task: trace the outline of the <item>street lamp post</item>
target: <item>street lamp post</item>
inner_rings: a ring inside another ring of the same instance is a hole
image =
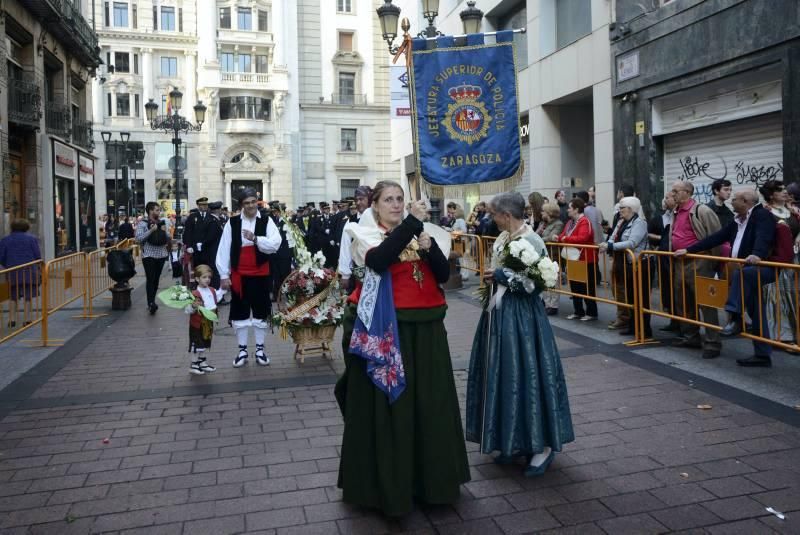
[[[182,93],[176,88],[169,93],[171,114],[157,116],[158,106],[151,98],[145,106],[147,118],[152,130],[159,130],[173,134],[172,143],[174,147],[174,154],[173,177],[175,184],[176,210],[176,224],[180,224],[181,209],[180,202],[181,191],[180,178],[180,147],[182,141],[180,136],[181,132],[187,133],[200,130],[205,119],[206,107],[200,100],[193,108],[195,115],[195,125],[179,114],[182,103]]]
[[[399,7],[395,6],[391,0],[384,0],[385,4],[376,10],[380,21],[383,39],[387,42],[390,54],[396,57],[407,49],[407,43],[412,37],[407,33],[411,26],[407,18],[402,18],[401,27],[404,32],[403,39],[403,45],[399,47],[394,46],[394,41],[398,34],[398,23],[401,11]],[[443,35],[435,26],[435,20],[438,15],[439,0],[422,0],[423,16],[429,21],[426,29],[418,34],[419,38],[433,39]],[[459,13],[462,22],[464,34],[479,33],[484,12],[475,7],[475,0],[468,0],[467,8]],[[488,35],[497,32],[487,32]]]
[[[138,216],[137,201],[138,203],[137,190],[137,167],[141,164],[145,157],[146,151],[141,147],[136,149],[134,156],[132,170],[133,168],[133,175],[131,191],[132,192],[131,215]],[[129,162],[129,164],[129,170],[131,167]]]
[[[126,180],[129,176],[129,168],[127,160],[127,152],[128,144],[130,137],[130,132],[124,131],[120,133],[120,137],[122,141],[123,147],[123,153],[125,157],[125,161],[126,173],[125,172]],[[117,185],[115,180],[115,209],[117,212],[117,220],[120,216],[119,212],[119,208],[117,205],[118,201],[117,192]],[[119,160],[117,158],[115,168],[119,165]],[[127,206],[126,209],[127,212]]]

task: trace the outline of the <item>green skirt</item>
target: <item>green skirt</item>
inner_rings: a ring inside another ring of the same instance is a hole
[[[390,405],[385,394],[374,385],[366,374],[366,360],[347,353],[356,315],[356,306],[350,305],[345,312],[343,339],[346,371],[336,384],[335,393],[344,418],[344,428],[338,485],[342,489],[344,502],[381,510],[388,515],[401,515],[412,512],[414,501],[430,504],[454,503],[459,497],[460,485],[470,480],[470,475],[463,431],[446,332],[443,322],[447,306],[430,309],[397,310],[400,345],[406,377],[406,389],[395,403]]]

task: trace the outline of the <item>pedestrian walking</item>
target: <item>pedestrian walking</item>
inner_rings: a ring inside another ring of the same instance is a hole
[[[232,291],[229,320],[237,335],[238,353],[232,364],[237,368],[246,365],[248,357],[248,340],[250,327],[253,328],[256,345],[255,357],[257,364],[265,366],[270,364],[270,358],[265,352],[266,331],[271,314],[269,256],[277,251],[281,243],[281,236],[273,221],[267,216],[262,216],[258,206],[258,195],[254,188],[245,188],[240,192],[239,199],[241,214],[230,218],[225,225],[217,254],[216,263],[221,279],[221,289]]]
[[[507,244],[518,239],[528,241],[540,256],[547,256],[545,243],[524,221],[525,200],[518,192],[497,194],[489,203],[489,210],[501,231],[492,248],[492,271],[486,275],[496,289],[487,308],[482,314],[473,341],[467,384],[466,415],[466,439],[480,444],[481,454],[499,453],[494,462],[501,464],[513,463],[515,457],[525,457],[525,476],[537,476],[543,474],[563,445],[574,440],[574,436],[565,379],[555,338],[538,291],[512,291],[500,263],[500,256]]]
[[[343,342],[346,370],[335,386],[335,394],[344,418],[344,427],[338,485],[343,491],[343,500],[348,503],[378,509],[388,515],[403,515],[411,512],[415,503],[448,504],[459,500],[459,486],[471,479],[444,320],[447,304],[440,285],[449,279],[449,266],[445,250],[449,250],[449,236],[441,231],[444,243],[433,238],[423,229],[441,229],[433,225],[422,226],[427,213],[424,201],[413,202],[409,215],[404,217],[404,197],[402,187],[393,181],[381,181],[375,186],[371,211],[363,213],[359,224],[350,224],[345,228],[352,238],[352,257],[357,267],[365,272],[365,279],[349,297],[344,319]]]
[[[197,265],[194,270],[194,276],[197,283],[197,288],[191,292],[196,301],[186,306],[185,311],[190,317],[189,328],[189,352],[193,359],[190,364],[190,373],[194,375],[202,375],[215,372],[216,368],[208,363],[205,352],[211,347],[214,327],[213,322],[200,311],[200,307],[213,312],[217,310],[218,302],[226,292],[212,286],[213,271],[208,265]]]
[[[171,241],[167,233],[165,221],[160,218],[161,208],[158,203],[151,201],[146,204],[145,210],[147,214],[147,218],[141,221],[137,226],[135,236],[136,241],[141,245],[142,263],[145,270],[146,282],[146,295],[148,308],[151,315],[155,314],[158,309],[155,299],[158,289],[159,281],[165,262],[169,256],[171,249]]]

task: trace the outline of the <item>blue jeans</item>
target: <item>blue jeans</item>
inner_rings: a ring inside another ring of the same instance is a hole
[[[775,282],[775,269],[767,267],[747,266],[742,269],[731,269],[729,292],[725,307],[726,311],[741,316],[742,312],[742,289],[740,285],[740,278],[743,277],[744,306],[752,321],[752,334],[765,338],[770,338],[769,328],[765,320],[766,316],[766,304],[762,296],[760,297],[762,286]],[[772,345],[762,342],[753,339],[753,344],[755,355],[769,357],[772,352]],[[759,310],[759,298],[762,303]]]

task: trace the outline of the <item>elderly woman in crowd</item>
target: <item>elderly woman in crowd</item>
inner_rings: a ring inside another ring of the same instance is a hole
[[[578,319],[582,321],[592,321],[597,319],[597,301],[582,296],[594,297],[596,293],[597,267],[596,269],[597,255],[595,248],[579,248],[561,247],[561,255],[569,260],[578,260],[587,264],[586,269],[587,276],[585,281],[570,280],[570,288],[572,295],[574,311],[567,319]],[[557,240],[564,244],[573,244],[595,246],[594,235],[592,224],[584,214],[585,202],[579,198],[573,198],[568,205],[569,220]]]
[[[372,211],[364,212],[358,224],[350,223],[344,229],[352,238],[352,259],[364,276],[348,299],[343,328],[343,346],[346,368],[334,391],[344,419],[338,486],[343,489],[343,500],[348,503],[379,509],[388,516],[411,513],[415,503],[446,504],[455,502],[460,496],[460,485],[470,480],[470,476],[459,406],[444,320],[447,306],[441,285],[449,279],[449,235],[434,225],[422,226],[428,212],[423,201],[411,202],[408,216],[403,213],[404,195],[401,185],[391,181],[381,181],[373,188]]]
[[[558,451],[574,437],[565,380],[556,343],[538,291],[513,290],[500,263],[501,255],[507,244],[517,240],[526,240],[539,255],[547,255],[544,242],[524,221],[525,200],[519,193],[512,192],[496,195],[489,204],[491,214],[501,232],[493,246],[491,278],[496,289],[481,317],[473,342],[467,388],[466,416],[467,420],[467,440],[480,443],[480,451],[485,454],[500,452],[495,461],[500,464],[514,463],[514,457],[524,457],[526,464],[524,471],[525,476],[537,476],[544,473]]]
[[[0,240],[0,268],[7,269],[26,264],[42,258],[38,241],[36,237],[28,233],[31,224],[25,219],[16,219],[11,222],[11,233]],[[6,276],[9,283],[10,298],[12,306],[8,327],[15,328],[19,313],[19,301],[24,299],[23,323],[26,325],[32,321],[31,317],[32,311],[31,300],[39,295],[40,273],[38,264],[10,272]]]
[[[540,234],[544,242],[557,242],[560,234],[564,228],[564,224],[560,219],[560,209],[558,205],[554,203],[543,204],[540,215],[543,226]],[[545,291],[542,297],[545,307],[547,315],[556,315],[558,311],[560,297],[558,293],[551,291]],[[557,248],[553,248],[553,252],[557,253]]]
[[[781,270],[776,282],[764,285],[764,299],[767,304],[766,308],[767,324],[774,339],[785,342],[794,342],[797,325],[797,303],[795,298],[796,274],[791,270]],[[769,210],[777,222],[786,224],[790,229],[795,246],[795,251],[800,245],[800,219],[791,209],[790,198],[783,182],[778,180],[768,180],[758,189],[764,199],[765,208]]]
[[[607,242],[601,244],[599,249],[613,256],[613,265],[612,270],[617,281],[622,281],[625,289],[625,302],[633,306],[636,283],[633,267],[637,257],[648,246],[648,233],[647,222],[638,215],[642,205],[637,197],[623,197],[619,203],[619,215],[618,222]],[[638,303],[640,307],[649,308],[650,280],[649,262],[642,266],[642,303]],[[650,314],[644,314],[644,329],[646,337],[651,337]],[[628,329],[619,331],[623,335],[635,335],[635,318],[631,319]],[[627,254],[626,251],[631,251],[633,255]]]

